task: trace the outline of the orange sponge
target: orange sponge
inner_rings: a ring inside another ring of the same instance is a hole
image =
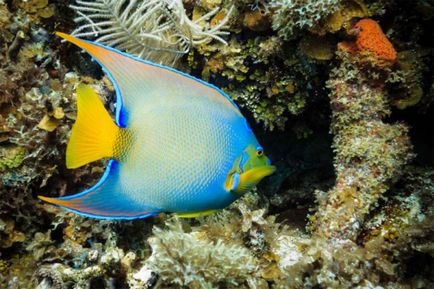
[[[396,51],[391,43],[383,33],[381,28],[377,22],[371,19],[363,19],[356,23],[356,25],[350,31],[357,35],[355,42],[346,42],[340,43],[339,48],[349,51],[353,52],[357,52],[368,51],[372,53],[380,60],[388,62],[395,62],[397,57]]]

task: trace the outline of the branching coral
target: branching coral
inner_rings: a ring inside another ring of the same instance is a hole
[[[95,1],[77,0],[75,5],[70,5],[79,15],[74,21],[83,24],[74,30],[73,35],[80,37],[95,37],[97,41],[149,60],[166,64],[172,64],[181,56],[188,52],[193,46],[208,42],[214,39],[221,42],[226,43],[221,36],[229,33],[220,30],[229,20],[230,10],[224,18],[213,26],[207,21],[220,10],[217,6],[212,11],[193,21],[187,16],[181,0],[152,0],[148,1],[126,0],[119,1],[115,0],[101,0]]]

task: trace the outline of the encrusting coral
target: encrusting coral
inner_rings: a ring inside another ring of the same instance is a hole
[[[22,232],[15,230],[15,221],[11,219],[0,219],[0,248],[9,248],[17,242],[23,242],[26,238],[23,232]]]
[[[423,76],[423,72],[428,71],[427,62],[427,52],[422,49],[414,49],[410,50],[401,51],[398,56],[396,63],[397,68],[391,72],[388,81],[391,84],[393,93],[391,96],[391,104],[401,110],[410,107],[418,105],[423,110],[426,103],[430,101],[429,98],[430,92],[424,93]],[[427,91],[429,88],[425,88]]]
[[[377,206],[379,198],[386,192],[391,182],[398,177],[402,168],[412,157],[410,141],[408,135],[408,128],[402,124],[386,124],[381,120],[391,112],[386,103],[386,90],[378,82],[387,80],[387,75],[374,78],[370,75],[381,75],[381,68],[376,70],[378,63],[395,61],[396,53],[390,43],[371,19],[360,20],[356,25],[356,29],[362,28],[371,34],[359,41],[355,55],[345,52],[346,47],[338,54],[342,61],[341,66],[332,71],[328,86],[331,90],[332,124],[332,131],[335,135],[333,147],[336,153],[335,162],[335,168],[337,176],[335,187],[328,192],[327,200],[320,196],[320,206],[325,206],[313,218],[315,231],[326,236],[341,237],[347,239],[354,239],[366,216],[371,210]],[[365,62],[364,56],[356,54],[375,53],[370,69]],[[376,29],[375,33],[365,27],[373,25],[370,29]]]
[[[311,28],[317,25],[322,19],[340,9],[341,0],[273,0],[270,4],[276,11],[272,18],[273,22],[273,29],[277,31],[280,36],[286,40],[293,38],[297,29]]]
[[[32,20],[35,21],[39,21],[39,17],[44,19],[49,18],[53,16],[55,12],[55,9],[53,4],[49,4],[49,0],[19,0],[15,2],[17,2],[18,6],[27,12]]]

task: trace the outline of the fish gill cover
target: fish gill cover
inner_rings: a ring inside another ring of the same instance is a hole
[[[434,288],[434,252],[433,67],[433,29],[434,5],[433,1],[325,0],[236,0],[94,1],[0,0],[0,288],[352,288]],[[65,150],[76,115],[76,88],[81,83],[91,85],[110,112],[116,111],[115,88],[97,64],[79,50],[54,36],[55,31],[70,33],[117,48],[145,59],[174,67],[223,89],[239,106],[277,170],[274,175],[228,208],[211,215],[190,220],[163,214],[143,220],[127,221],[100,221],[76,215],[38,201],[37,195],[66,196],[94,185],[104,172],[106,161],[99,161],[71,171],[65,167]]]

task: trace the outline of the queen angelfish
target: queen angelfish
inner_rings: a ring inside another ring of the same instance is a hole
[[[77,116],[66,150],[66,168],[76,168],[103,158],[111,158],[104,174],[96,185],[78,194],[54,198],[38,196],[43,200],[85,216],[108,219],[131,219],[147,217],[164,212],[171,212],[183,217],[194,217],[208,214],[227,206],[253,187],[262,179],[275,171],[247,122],[233,101],[217,87],[172,68],[145,61],[100,44],[79,39],[63,33],[55,33],[59,36],[85,50],[100,64],[113,82],[117,97],[115,123],[96,93],[87,85],[79,84],[77,88]]]

